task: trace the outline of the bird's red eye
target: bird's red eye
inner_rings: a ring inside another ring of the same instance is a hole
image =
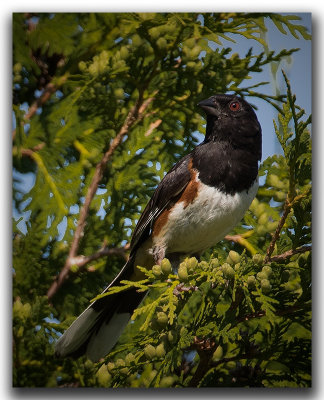
[[[234,111],[239,111],[241,108],[241,104],[237,101],[232,101],[229,105],[230,110],[236,112]]]

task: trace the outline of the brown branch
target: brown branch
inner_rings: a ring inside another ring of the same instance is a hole
[[[62,285],[68,277],[70,269],[73,264],[72,261],[75,259],[84,230],[91,202],[94,197],[102,177],[107,163],[124,138],[129,132],[130,129],[134,124],[142,119],[145,111],[154,99],[154,97],[151,97],[144,101],[143,100],[142,95],[140,95],[134,107],[129,112],[122,127],[116,136],[111,142],[109,148],[104,155],[101,161],[97,165],[90,185],[88,189],[84,203],[80,211],[79,218],[75,232],[72,241],[69,253],[64,266],[58,276],[53,282],[47,293],[48,298],[51,299]]]
[[[285,202],[283,215],[282,216],[274,233],[272,237],[272,239],[266,253],[265,262],[267,264],[270,260],[275,247],[276,241],[279,239],[280,233],[282,229],[290,211],[292,206],[290,202],[289,203],[288,198],[287,198]]]
[[[204,376],[208,371],[210,367],[210,363],[211,363],[214,351],[215,351],[216,345],[215,341],[212,339],[200,339],[196,337],[194,339],[193,347],[197,352],[199,356],[199,363],[194,374],[191,379],[189,383],[189,387],[197,387],[199,383]]]
[[[210,363],[212,358],[212,354],[206,354],[202,351],[199,355],[199,363],[195,372],[189,383],[188,387],[198,387],[199,382],[201,381],[204,376],[208,371],[210,367]]]
[[[157,121],[151,123],[148,129],[145,133],[144,136],[146,136],[146,137],[150,135],[153,131],[156,128],[163,122],[161,121],[163,120],[160,119],[156,120]]]
[[[81,268],[93,261],[106,256],[114,256],[114,255],[122,257],[126,262],[128,258],[127,255],[127,251],[129,248],[129,244],[128,244],[123,247],[119,248],[111,248],[105,247],[101,249],[97,252],[89,256],[79,255],[71,259],[70,261],[73,265],[79,267],[77,268]]]
[[[266,253],[265,262],[266,263],[270,262],[272,253],[273,253],[275,246],[277,240],[279,239],[280,233],[291,210],[294,205],[299,201],[307,196],[310,191],[309,187],[305,192],[295,196],[293,198],[290,194],[291,192],[288,193],[284,206],[284,212],[272,237],[272,239]]]
[[[307,252],[312,250],[312,246],[310,245],[306,245],[299,248],[289,250],[284,253],[270,257],[269,262],[280,262],[285,260],[286,259],[291,257],[296,254]]]
[[[224,238],[225,240],[232,241],[232,242],[240,244],[243,248],[244,247],[253,255],[257,253],[257,251],[253,246],[246,238],[250,237],[254,232],[254,230],[250,230],[242,234],[232,235],[226,235]]]
[[[258,311],[253,313],[247,314],[237,320],[237,324],[241,322],[256,318],[260,318],[266,315],[266,311],[262,310],[260,310]],[[299,307],[301,306],[295,305],[288,307],[285,309],[277,310],[275,313],[276,316],[282,316],[293,313],[302,309]]]
[[[49,82],[45,87],[43,94],[33,102],[28,111],[25,115],[24,118],[25,120],[29,120],[36,112],[38,108],[42,107],[44,103],[48,101],[51,96],[56,92],[57,88],[52,82]]]
[[[256,351],[250,351],[249,353],[241,354],[231,357],[225,357],[217,361],[213,361],[213,354],[216,347],[216,343],[212,340],[208,339],[206,340],[202,340],[198,344],[196,336],[193,345],[189,348],[192,350],[196,350],[199,356],[199,362],[197,367],[189,383],[189,387],[197,387],[210,368],[214,368],[222,364],[232,361],[239,361],[237,360],[256,358],[257,354]],[[212,344],[209,346],[201,346],[200,343],[203,342]]]
[[[15,155],[20,154],[23,156],[32,157],[34,152],[40,151],[45,145],[45,144],[46,143],[42,142],[30,149],[20,148],[19,149],[15,146],[13,147],[12,154]]]

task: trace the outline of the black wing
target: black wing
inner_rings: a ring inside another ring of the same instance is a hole
[[[191,158],[191,154],[184,157],[177,163],[173,167],[161,181],[143,212],[134,230],[131,242],[131,250],[132,252],[149,237],[154,223],[163,210],[184,190],[190,181],[190,173],[188,167],[189,162]]]

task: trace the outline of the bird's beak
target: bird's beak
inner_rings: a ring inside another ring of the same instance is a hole
[[[217,103],[215,103],[215,101],[213,97],[210,97],[210,98],[200,101],[197,105],[203,109],[207,115],[212,115],[217,117],[219,116],[219,112],[217,107]]]

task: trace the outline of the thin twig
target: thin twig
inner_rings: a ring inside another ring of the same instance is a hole
[[[163,120],[160,119],[156,120],[157,121],[151,123],[148,129],[145,133],[144,136],[146,136],[146,137],[150,135],[153,131],[155,129],[163,122],[161,121]]]
[[[256,318],[260,318],[265,316],[266,315],[266,311],[264,310],[260,310],[258,311],[253,313],[247,314],[237,320],[237,324],[241,322],[247,321]],[[291,314],[302,309],[298,305],[294,305],[284,309],[278,310],[275,313],[276,316],[283,316],[289,314]]]
[[[39,151],[46,146],[44,142],[42,142],[30,149],[23,148],[19,148],[19,149],[15,146],[13,146],[12,153],[14,155],[20,154],[23,156],[33,157],[33,153]]]
[[[272,239],[268,248],[267,251],[265,259],[265,263],[269,263],[272,258],[271,256],[274,250],[276,242],[279,239],[280,233],[292,208],[296,203],[307,196],[310,191],[309,187],[305,192],[298,195],[295,195],[292,199],[292,196],[288,193],[284,206],[284,209],[283,214],[279,221],[277,228],[272,237]]]
[[[79,268],[83,267],[91,262],[103,257],[116,255],[122,257],[126,262],[128,258],[127,255],[127,251],[129,248],[129,243],[125,246],[120,248],[111,248],[105,247],[101,249],[97,252],[89,256],[79,255],[70,260],[71,263]]]
[[[232,235],[227,235],[223,238],[226,240],[231,241],[235,243],[237,243],[244,247],[253,255],[257,253],[257,251],[253,246],[247,239],[247,237],[251,236],[254,232],[253,230],[250,230],[242,234]]]
[[[267,251],[265,259],[265,263],[268,263],[270,260],[275,247],[276,241],[279,239],[280,233],[282,229],[290,211],[292,206],[291,205],[287,198],[285,202],[283,215],[282,216],[274,233],[272,237],[272,239],[268,248]]]
[[[79,218],[75,232],[72,241],[69,253],[64,266],[59,274],[53,282],[47,293],[48,298],[51,299],[62,285],[68,277],[70,269],[77,254],[81,238],[82,238],[91,202],[94,197],[105,170],[107,162],[108,162],[116,149],[120,144],[125,136],[129,133],[130,128],[137,122],[143,118],[145,111],[154,99],[154,97],[151,97],[144,101],[143,100],[142,95],[140,95],[134,107],[129,112],[122,127],[116,136],[112,141],[108,149],[101,160],[97,165],[90,185],[88,189],[84,203],[80,211]]]
[[[270,257],[269,262],[280,262],[286,260],[286,259],[291,257],[296,254],[307,252],[312,250],[312,246],[310,245],[306,245],[299,248],[289,250],[284,253]]]
[[[36,112],[38,108],[42,107],[43,104],[48,101],[51,96],[56,92],[57,88],[58,87],[51,82],[49,82],[45,87],[43,94],[33,102],[28,111],[25,115],[24,118],[25,120],[29,120]]]

